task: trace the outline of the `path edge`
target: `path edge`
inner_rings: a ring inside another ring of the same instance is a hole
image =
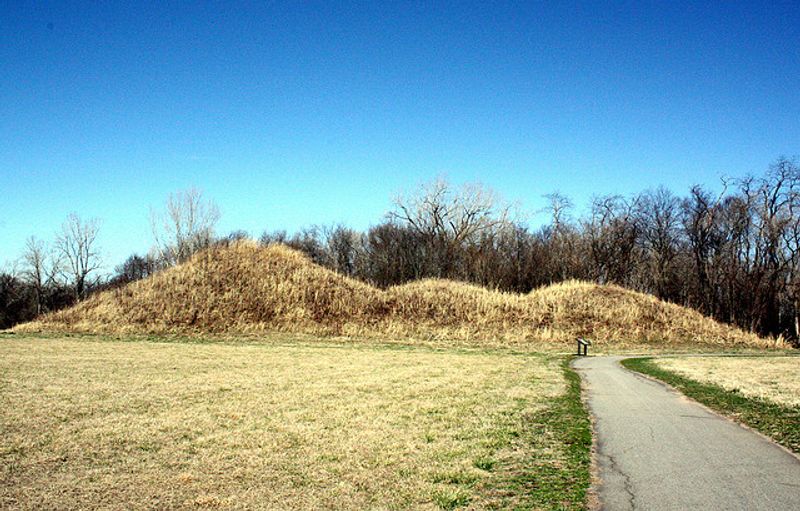
[[[615,362],[623,370],[628,372],[637,377],[659,384],[664,387],[669,391],[676,394],[682,398],[698,405],[711,414],[737,425],[742,428],[753,433],[792,456],[800,464],[800,453],[796,453],[788,448],[782,445],[764,433],[738,420],[734,417],[730,417],[719,412],[711,408],[707,405],[695,399],[688,396],[672,385],[648,374],[642,373],[628,368],[623,365],[621,361],[632,359],[676,357],[673,355],[634,355],[632,356],[624,356]],[[594,463],[594,446],[592,463]],[[593,436],[593,447],[596,442]],[[592,416],[592,426],[594,421]]]
[[[602,482],[599,474],[598,453],[599,448],[598,441],[598,436],[596,432],[596,419],[589,405],[588,398],[588,389],[586,385],[586,380],[583,375],[583,371],[575,366],[575,362],[580,358],[573,355],[568,367],[580,377],[580,399],[587,413],[589,420],[592,439],[592,444],[590,452],[590,484],[586,491],[586,507],[587,511],[600,511],[603,509],[600,497],[600,489]]]

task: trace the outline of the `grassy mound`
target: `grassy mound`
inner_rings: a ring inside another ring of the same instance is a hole
[[[281,246],[260,247],[246,242],[227,247],[217,247],[199,253],[186,263],[158,273],[149,278],[121,288],[94,295],[74,307],[44,316],[39,321],[19,327],[23,330],[40,328],[84,332],[122,333],[243,332],[270,330],[313,330],[317,328],[337,331],[347,322],[367,323],[382,312],[382,294],[379,290],[358,281],[346,278],[312,263],[300,253]]]
[[[542,316],[541,323],[553,329],[558,337],[574,338],[580,336],[602,341],[607,340],[654,343],[723,345],[727,344],[760,345],[766,342],[775,344],[713,320],[692,309],[659,300],[654,296],[629,290],[615,285],[601,285],[585,282],[569,281],[534,290],[528,297],[532,308]]]
[[[664,347],[698,345],[716,346],[767,347],[777,343],[716,322],[692,310],[616,286],[606,286],[572,281],[537,289],[527,295],[500,292],[453,281],[428,279],[382,290],[315,265],[302,254],[282,246],[260,247],[251,242],[241,242],[228,247],[216,247],[197,254],[188,262],[122,288],[98,294],[72,308],[42,316],[37,321],[16,327],[16,331],[63,331],[97,333],[247,333],[278,331],[313,334],[375,336],[433,340],[459,340],[481,345],[546,343],[567,345],[577,336],[589,336],[599,345],[644,344]]]

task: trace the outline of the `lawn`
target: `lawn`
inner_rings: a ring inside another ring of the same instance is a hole
[[[0,508],[35,509],[251,508],[272,509],[447,509],[462,508],[582,509],[588,481],[589,428],[576,377],[566,366],[564,357],[494,351],[444,350],[391,346],[253,343],[233,345],[222,343],[129,342],[95,338],[48,338],[10,336],[0,338]]]
[[[800,407],[800,356],[786,357],[688,357],[655,359],[655,363],[660,367],[697,381],[714,384],[732,392],[738,392],[747,397],[763,399],[788,406]]]

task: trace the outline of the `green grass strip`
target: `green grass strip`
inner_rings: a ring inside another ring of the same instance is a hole
[[[790,407],[758,398],[746,397],[736,392],[729,391],[714,384],[698,382],[662,368],[655,364],[652,358],[632,358],[621,361],[624,367],[656,378],[674,387],[687,396],[722,414],[758,430],[794,452],[800,454],[800,407]]]
[[[553,399],[547,409],[530,417],[526,433],[532,442],[544,435],[552,437],[561,448],[558,463],[546,462],[532,458],[523,470],[501,483],[502,489],[516,495],[525,495],[512,507],[519,509],[584,510],[586,505],[586,495],[590,482],[590,457],[592,441],[591,426],[588,412],[581,398],[581,383],[579,375],[570,367],[571,357],[566,357],[562,365],[567,385],[566,393]]]

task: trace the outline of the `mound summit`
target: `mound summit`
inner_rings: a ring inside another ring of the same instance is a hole
[[[670,346],[695,345],[757,347],[775,346],[775,341],[766,340],[708,318],[695,311],[613,285],[602,285],[572,281],[536,289],[528,294],[505,293],[459,282],[431,279],[417,281],[383,290],[344,276],[312,263],[304,254],[280,245],[261,247],[252,242],[239,242],[226,247],[214,247],[199,253],[185,263],[126,286],[99,293],[68,309],[44,315],[35,321],[15,327],[17,332],[48,331],[114,334],[246,334],[276,331],[308,334],[461,341],[473,345],[571,344],[576,336],[588,336],[601,346],[615,344]]]

